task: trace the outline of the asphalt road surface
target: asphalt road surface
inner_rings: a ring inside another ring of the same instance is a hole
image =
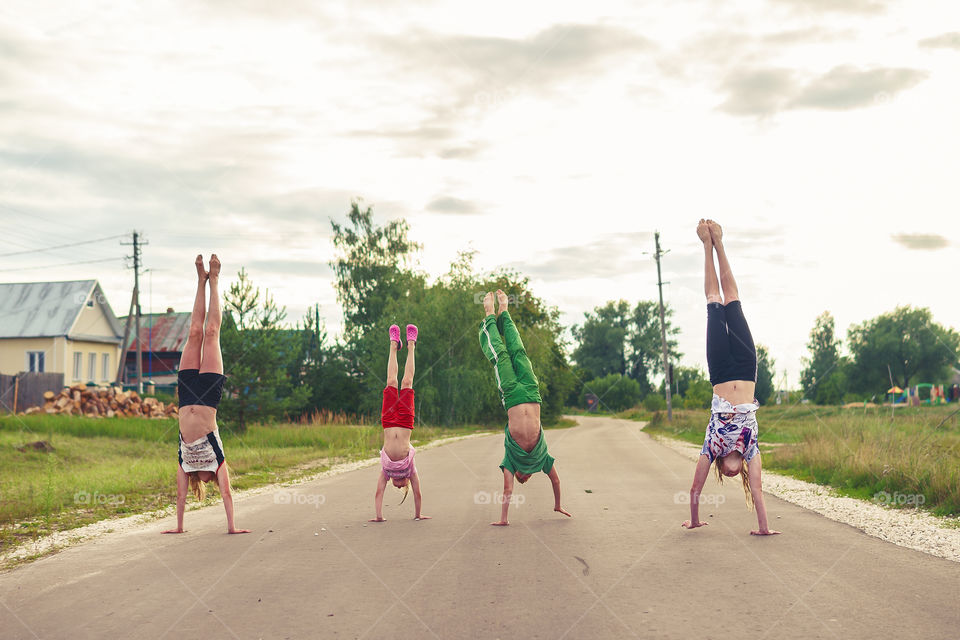
[[[871,638],[960,638],[960,565],[886,543],[772,497],[766,497],[772,527],[784,531],[783,536],[751,537],[756,517],[746,509],[739,483],[707,481],[701,513],[711,525],[690,532],[681,528],[694,464],[643,434],[640,423],[591,417],[576,428],[546,432],[562,480],[563,502],[573,519],[554,513],[549,481],[540,473],[519,489],[508,527],[489,527],[500,511],[492,494],[501,489],[502,434],[470,439],[417,453],[428,521],[413,521],[412,497],[398,507],[399,495],[390,488],[384,506],[385,523],[369,525],[378,467],[365,468],[285,490],[237,499],[238,526],[254,529],[250,535],[227,536],[221,505],[187,513],[185,535],[163,536],[158,532],[175,524],[172,518],[129,532],[109,535],[0,575],[0,638],[484,638]]]

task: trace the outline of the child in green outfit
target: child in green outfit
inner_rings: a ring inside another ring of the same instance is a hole
[[[485,356],[492,362],[502,403],[507,412],[508,421],[504,440],[505,454],[500,466],[504,475],[504,485],[501,503],[502,511],[500,520],[491,524],[497,526],[508,526],[507,514],[515,479],[523,484],[536,472],[543,471],[551,479],[555,500],[554,511],[570,516],[561,506],[560,481],[553,458],[548,453],[540,421],[540,402],[539,384],[516,327],[507,309],[508,297],[501,289],[496,292],[500,310],[495,317],[493,293],[487,293],[483,300],[485,315],[480,327],[479,336],[481,348]]]

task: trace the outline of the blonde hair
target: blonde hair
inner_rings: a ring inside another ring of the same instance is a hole
[[[395,484],[394,485],[398,490],[403,492],[403,498],[399,504],[402,505],[406,498],[409,492],[411,483],[409,477],[401,479],[405,481],[403,485],[399,486]],[[393,479],[394,484],[398,479]]]
[[[213,482],[213,479],[205,482],[201,481],[199,477],[199,472],[188,472],[190,490],[194,495],[198,502],[203,502],[206,496],[206,482]],[[217,479],[217,473],[214,473],[214,479]],[[226,467],[226,461],[222,465]]]
[[[741,458],[741,468],[739,473],[741,480],[747,506],[749,510],[753,511],[755,507],[752,493],[749,487],[749,475],[746,462]],[[724,477],[722,470],[722,458],[718,456],[715,460],[715,469],[718,483],[722,484]]]

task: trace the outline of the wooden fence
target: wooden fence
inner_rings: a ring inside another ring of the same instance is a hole
[[[43,394],[47,391],[59,392],[64,386],[64,373],[34,373],[22,372],[16,375],[6,375],[0,374],[0,411],[19,413],[30,407],[42,406],[44,402]]]

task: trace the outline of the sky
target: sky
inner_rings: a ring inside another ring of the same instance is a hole
[[[473,250],[479,271],[513,267],[531,278],[534,293],[559,309],[567,326],[583,321],[583,313],[612,299],[656,299],[653,232],[662,234],[664,298],[674,308],[684,365],[706,367],[703,253],[694,228],[702,216],[720,221],[754,340],[767,346],[788,386],[796,386],[810,330],[821,311],[832,311],[839,331],[903,304],[929,307],[938,322],[960,329],[957,159],[960,139],[960,3],[895,0],[681,0],[677,2],[347,2],[70,2],[6,0],[0,11],[0,283],[98,278],[116,314],[126,315],[133,280],[120,241],[135,228],[145,236],[143,309],[189,311],[193,295],[193,257],[218,253],[229,283],[241,266],[298,321],[314,302],[334,334],[342,320],[332,283],[331,220],[344,221],[352,198],[372,207],[378,223],[402,217],[422,247],[417,266],[435,278],[445,273],[459,251]]]

